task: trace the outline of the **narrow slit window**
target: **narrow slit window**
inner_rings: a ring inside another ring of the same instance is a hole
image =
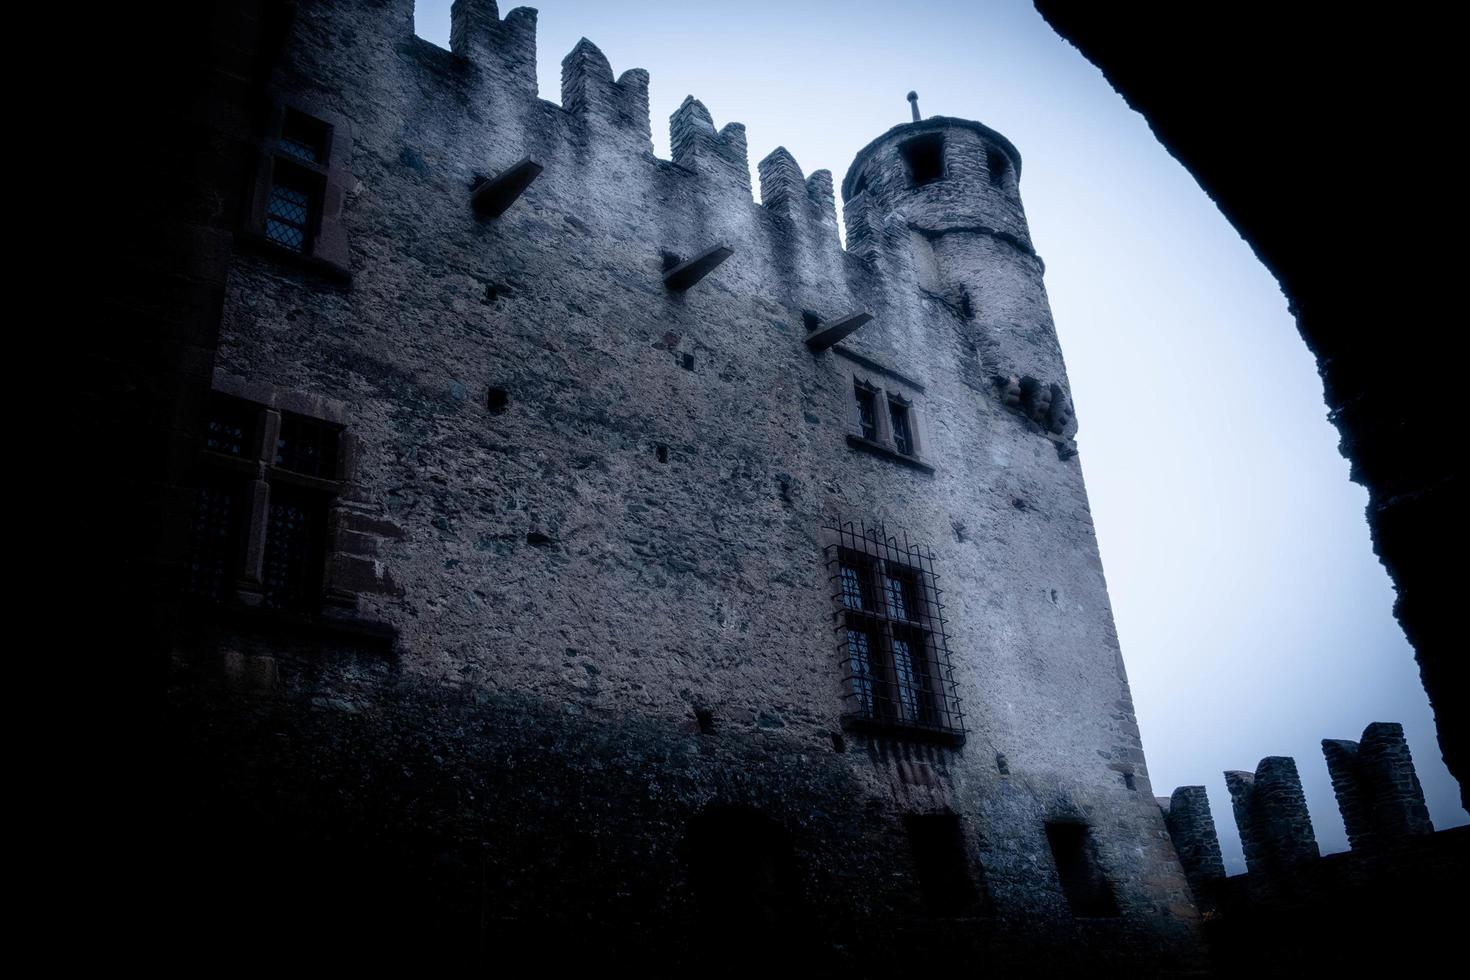
[[[908,406],[894,400],[889,400],[889,406],[895,450],[903,455],[910,456],[915,454]]]
[[[876,391],[858,382],[854,388],[859,427],[862,438],[874,442],[878,441],[877,395]]]

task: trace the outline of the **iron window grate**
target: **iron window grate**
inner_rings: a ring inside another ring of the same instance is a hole
[[[887,534],[881,523],[877,528],[839,520],[826,529],[834,539],[825,552],[835,609],[834,626],[847,706],[843,716],[850,727],[899,732],[956,744],[964,742],[964,715],[957,696],[942,597],[930,549]]]

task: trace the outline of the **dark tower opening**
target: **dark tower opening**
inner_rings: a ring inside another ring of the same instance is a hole
[[[1005,154],[994,148],[988,148],[987,153],[987,167],[990,184],[999,186],[1004,183],[1008,166],[1008,162]]]
[[[920,186],[937,180],[944,177],[943,134],[933,133],[915,137],[900,144],[899,149],[909,170],[913,186]]]

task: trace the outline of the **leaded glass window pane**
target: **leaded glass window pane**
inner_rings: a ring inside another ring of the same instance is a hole
[[[840,571],[841,575],[842,595],[843,604],[848,608],[858,610],[864,609],[862,584],[859,570],[849,565],[842,565]]]
[[[847,642],[849,657],[849,671],[860,708],[865,714],[872,714],[875,709],[875,681],[872,657],[871,636],[867,631],[847,629]]]
[[[908,639],[895,636],[893,642],[893,662],[901,712],[905,720],[919,720],[918,682],[913,657],[913,649]]]
[[[300,168],[278,161],[276,165],[274,181],[266,204],[265,231],[268,239],[286,248],[303,253],[307,251],[313,217],[316,206],[318,179]]]

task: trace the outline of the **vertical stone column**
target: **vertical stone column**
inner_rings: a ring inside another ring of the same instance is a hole
[[[1373,845],[1372,821],[1360,793],[1360,781],[1358,775],[1359,743],[1349,740],[1324,739],[1321,745],[1350,846],[1354,851],[1369,848]]]
[[[1225,877],[1222,856],[1205,786],[1177,787],[1169,799],[1161,802],[1165,823],[1188,881],[1198,896],[1201,885]]]
[[[1259,763],[1254,773],[1239,771],[1226,772],[1225,776],[1249,871],[1269,876],[1320,856],[1295,761],[1289,757],[1267,757]]]
[[[1365,729],[1360,743],[1344,740],[1323,740],[1323,749],[1351,846],[1355,850],[1366,850],[1385,845],[1408,836],[1434,832],[1401,724],[1393,723],[1372,723]]]

